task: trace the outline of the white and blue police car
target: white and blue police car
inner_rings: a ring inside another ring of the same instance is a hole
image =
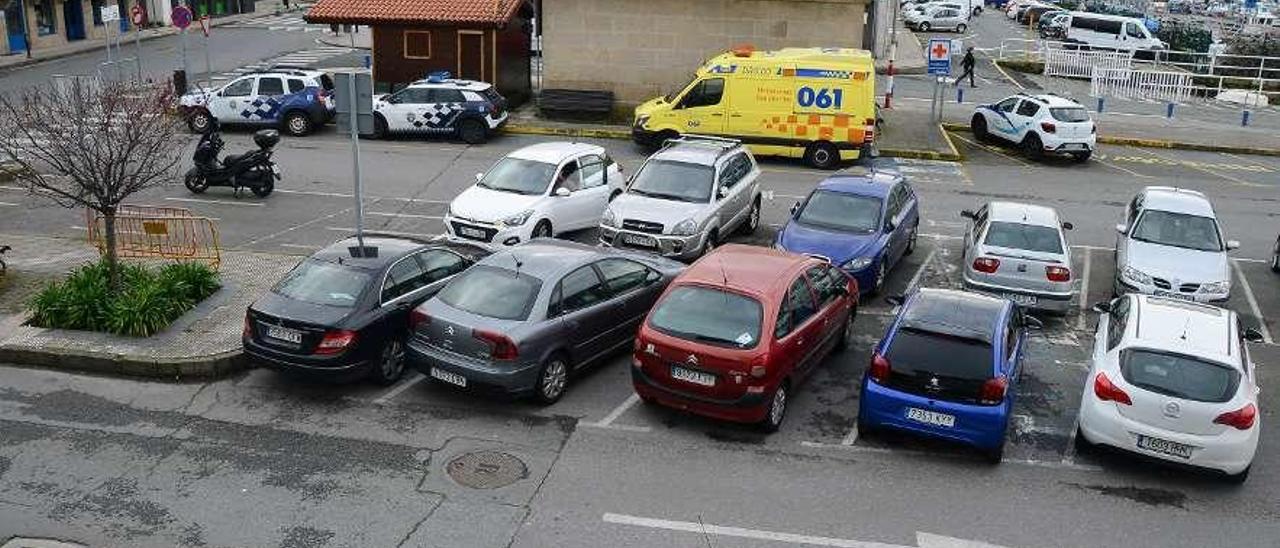
[[[333,81],[325,72],[309,69],[277,66],[265,71],[246,74],[215,90],[201,89],[183,95],[178,102],[179,112],[187,119],[189,128],[196,133],[206,133],[216,120],[220,125],[278,126],[292,136],[302,136],[333,120],[336,106],[333,96]]]
[[[508,118],[507,101],[490,83],[450,78],[447,72],[430,73],[426,79],[416,81],[395,93],[375,96],[373,100],[375,138],[383,138],[394,134],[455,135],[470,145],[486,142],[491,133],[506,123]]]

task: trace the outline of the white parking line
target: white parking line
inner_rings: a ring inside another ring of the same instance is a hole
[[[297,249],[303,249],[312,250],[320,248],[322,246],[315,245],[295,244],[287,243],[278,244],[282,247]]]
[[[412,387],[426,379],[424,375],[414,372],[414,376],[404,381],[388,390],[381,396],[373,400],[373,403],[377,405],[384,405],[397,396]]]
[[[389,217],[416,219],[442,220],[444,216],[438,216],[414,214],[383,212],[365,212],[365,215]]]
[[[1078,306],[1080,313],[1077,317],[1077,329],[1084,330],[1087,325],[1087,317],[1085,313],[1087,306],[1089,287],[1089,281],[1091,270],[1091,258],[1092,250],[1085,248],[1084,253],[1083,270],[1078,297]]]
[[[918,285],[919,281],[927,269],[936,253],[939,248],[934,247],[917,269],[907,285],[903,293],[909,293],[912,289]],[[891,312],[895,315],[900,311],[900,305],[896,305]]]
[[[852,446],[857,441],[859,434],[859,430],[856,421],[854,425],[842,440],[841,443],[842,446]]]
[[[4,202],[0,202],[0,206],[13,206],[15,207],[20,205],[16,203]]]
[[[709,536],[722,536],[762,540],[772,542],[818,546],[849,548],[903,548],[902,546],[875,542],[816,536],[707,524],[699,522],[678,521],[641,517],[622,514],[605,513],[602,518],[604,522],[618,524],[691,533],[703,536],[710,547]]]
[[[439,234],[429,234],[405,232],[391,231],[372,229],[366,229],[366,233],[373,233],[394,236],[425,238],[433,238]],[[341,232],[354,235],[356,231],[350,227],[326,227],[325,230],[337,232]]]
[[[186,198],[174,197],[168,197],[164,200],[193,203],[202,203],[224,205],[228,205],[252,207],[262,207],[264,204],[260,202],[228,201],[227,200],[207,199]]]
[[[1261,333],[1266,344],[1272,344],[1272,340],[1270,332],[1266,325],[1265,317],[1261,313],[1260,308],[1247,278],[1236,260],[1232,259],[1232,263],[1241,282],[1241,285],[1244,290],[1246,299],[1254,316],[1259,322],[1258,329]]]
[[[806,441],[801,441],[800,446],[815,449],[826,449],[859,453],[907,455],[952,460],[964,460],[968,458],[963,453],[940,453],[909,449],[902,449],[883,447],[874,447],[862,445],[852,445],[848,446]],[[1034,459],[1020,459],[1007,457],[1002,460],[1002,464],[1009,464],[1081,471],[1100,471],[1102,467],[1054,461],[1046,461]]]
[[[639,396],[633,393],[623,402],[614,409],[596,424],[597,426],[606,427],[611,424],[624,413],[633,406],[640,401]]]

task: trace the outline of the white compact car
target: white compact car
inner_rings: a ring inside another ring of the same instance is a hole
[[[1231,271],[1227,252],[1240,247],[1238,242],[1224,239],[1213,208],[1201,192],[1170,187],[1153,186],[1144,188],[1128,204],[1124,223],[1117,225],[1116,272],[1113,289],[1116,295],[1134,292],[1202,302],[1221,302],[1229,299],[1231,287]]]
[[[625,183],[620,166],[601,147],[583,143],[549,142],[529,146],[512,152],[497,162],[485,173],[476,175],[476,183],[465,190],[451,202],[445,221],[447,234],[468,240],[512,246],[539,237],[551,237],[565,232],[595,227],[611,199],[622,193]]]
[[[1104,445],[1156,459],[1223,472],[1231,481],[1245,481],[1258,445],[1260,431],[1256,373],[1245,342],[1262,340],[1260,332],[1242,328],[1236,313],[1209,305],[1161,297],[1130,295],[1094,307],[1100,314],[1090,369],[1082,397],[1076,438],[1079,449],[1087,450],[1093,445]]]
[[[971,128],[975,138],[981,142],[996,139],[1021,146],[1029,158],[1037,160],[1048,154],[1069,155],[1078,161],[1087,161],[1096,147],[1096,127],[1085,108],[1073,100],[1051,94],[1034,95],[1018,94],[994,104],[977,106],[971,120]]]

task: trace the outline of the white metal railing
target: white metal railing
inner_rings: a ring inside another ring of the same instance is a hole
[[[1105,68],[1098,67],[1093,70],[1091,81],[1091,94],[1096,97],[1110,96],[1129,99],[1156,100],[1177,103],[1182,103],[1191,98],[1193,89],[1192,75],[1184,72],[1155,71]]]
[[[1096,68],[1120,70],[1132,70],[1133,52],[1066,49],[1046,44],[1041,54],[1044,64],[1044,75],[1049,76],[1059,76],[1077,78],[1091,78]]]

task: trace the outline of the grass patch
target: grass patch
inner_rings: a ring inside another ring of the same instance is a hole
[[[176,263],[154,269],[139,265],[123,264],[119,265],[121,286],[120,291],[111,291],[108,281],[108,270],[105,263],[99,262],[80,267],[63,280],[49,283],[28,303],[32,316],[28,323],[38,327],[95,331],[139,337],[148,336],[160,331],[221,287],[216,272],[201,263]]]

